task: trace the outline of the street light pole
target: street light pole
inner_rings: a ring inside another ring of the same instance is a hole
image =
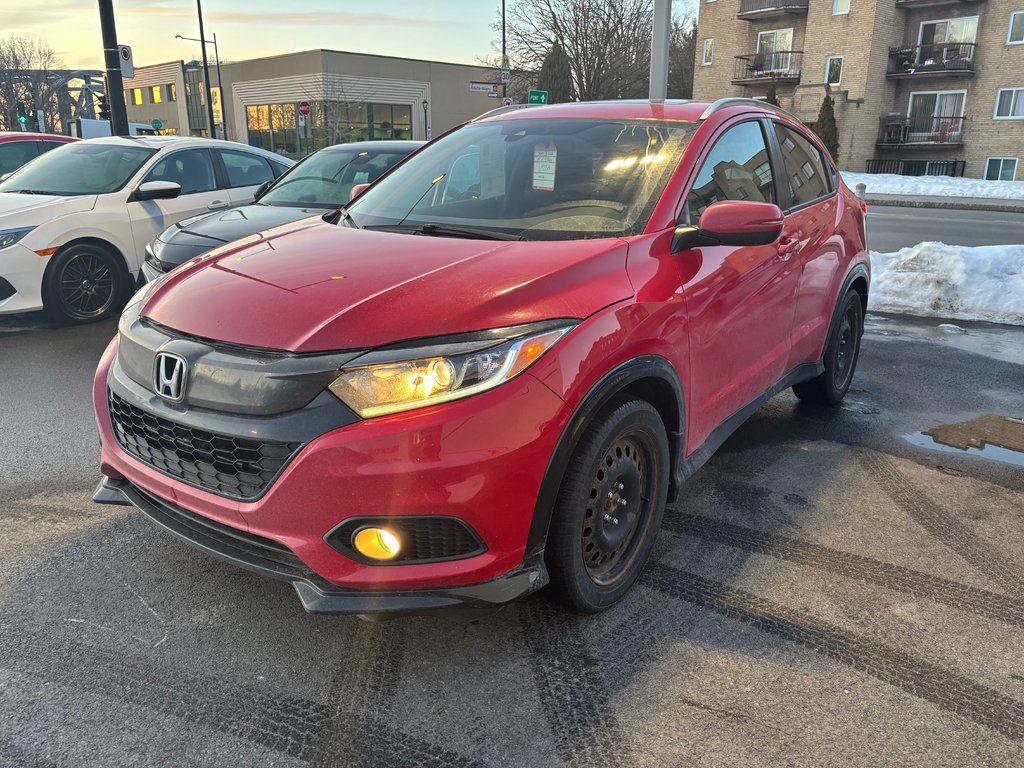
[[[654,0],[654,9],[652,31],[649,97],[651,101],[664,101],[667,96],[667,86],[669,63],[669,53],[671,29],[671,0]]]
[[[502,56],[501,61],[502,75],[508,67],[508,63],[506,51],[506,0],[502,0]],[[504,99],[507,95],[507,83],[503,75],[502,80],[502,90],[503,104]]]
[[[219,55],[219,50],[216,33],[212,33],[213,41],[208,40],[188,37],[180,35],[175,35],[176,40],[177,39],[201,42],[205,48],[205,44],[212,42],[215,47],[215,55],[217,71],[218,83],[222,105],[222,114],[225,138],[228,139],[228,125],[227,110],[225,106],[221,68],[221,61]]]
[[[201,44],[202,50],[203,66],[206,96],[209,131],[210,138],[215,138],[215,132],[210,79],[205,42]],[[197,5],[200,35],[200,39],[205,41],[205,37],[201,4],[201,0],[197,0]]]
[[[113,7],[112,0],[99,0],[99,9],[106,74],[106,95],[111,108],[111,127],[113,135],[129,136],[129,127],[124,95],[124,86],[121,72]]]
[[[424,115],[424,139],[429,141],[428,116],[428,110],[429,102],[425,98],[422,102],[423,111]]]

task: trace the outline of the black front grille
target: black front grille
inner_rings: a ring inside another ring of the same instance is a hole
[[[401,542],[400,555],[387,563],[424,563],[460,559],[481,554],[486,548],[476,534],[462,521],[453,517],[431,516],[408,516],[395,518],[372,517],[354,518],[344,522],[328,535],[327,540],[332,547],[361,562],[370,562],[352,548],[352,538],[356,531],[368,526],[385,527],[394,532]]]
[[[297,443],[269,442],[224,435],[186,426],[154,415],[130,404],[112,392],[108,392],[109,411],[116,439],[124,450],[149,466],[198,488],[237,500],[252,500],[263,494],[301,445]]]

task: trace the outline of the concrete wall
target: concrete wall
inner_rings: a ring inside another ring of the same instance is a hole
[[[190,136],[188,120],[182,61],[176,61],[162,64],[136,68],[134,78],[123,80],[126,93],[128,118],[130,122],[150,124],[155,118],[163,122],[163,129],[176,131],[178,135]],[[152,86],[165,86],[172,84],[176,87],[176,101],[167,101],[166,88],[163,94],[164,101],[158,104],[152,104]],[[131,91],[137,88],[142,89],[143,105],[136,105],[131,99]]]

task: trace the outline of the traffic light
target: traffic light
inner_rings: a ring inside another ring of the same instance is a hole
[[[23,102],[19,101],[17,106],[18,120],[19,124],[23,126],[27,123],[28,119],[28,109],[27,105]]]
[[[109,120],[111,117],[111,109],[109,100],[105,94],[98,97],[98,117],[102,120]]]

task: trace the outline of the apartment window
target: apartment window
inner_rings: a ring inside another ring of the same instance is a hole
[[[796,146],[794,141],[787,135],[783,140],[783,146],[787,152],[792,152]]]
[[[711,65],[713,61],[713,56],[714,38],[705,38],[703,42],[702,57],[702,65],[705,66]]]
[[[835,87],[841,84],[843,64],[843,56],[830,56],[826,58],[826,83],[831,86]]]
[[[1024,11],[1011,12],[1011,16],[1007,41],[1008,44],[1024,44]]]
[[[966,91],[953,91],[917,92],[911,94],[908,105],[909,126],[904,137],[904,142],[915,143],[937,141],[949,141],[957,138],[961,135],[965,105]]]
[[[1011,88],[997,90],[996,107],[994,117],[996,119],[1024,119],[1024,88]]]
[[[162,102],[162,95],[161,86],[157,85],[151,87],[151,103],[158,104]]]
[[[833,5],[833,15],[843,15],[850,14],[851,0],[834,0]]]
[[[172,102],[176,102],[176,85],[172,83],[166,86],[167,92],[167,101]]]
[[[774,72],[787,72],[790,68],[793,43],[793,28],[763,31],[758,33],[757,57],[761,71]]]
[[[993,157],[986,160],[985,180],[994,180],[1011,181],[1015,180],[1017,165],[1017,158],[1005,158]]]
[[[136,105],[143,105],[143,93],[141,88],[132,89],[132,103]]]

